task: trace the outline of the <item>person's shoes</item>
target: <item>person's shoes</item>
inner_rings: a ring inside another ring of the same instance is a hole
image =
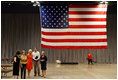
[[[41,77],[44,77],[42,74]]]
[[[37,75],[40,76],[42,75]]]
[[[43,77],[46,78],[46,76]]]

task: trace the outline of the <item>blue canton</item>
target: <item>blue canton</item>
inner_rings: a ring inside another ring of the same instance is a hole
[[[41,5],[40,9],[41,17],[41,24],[43,28],[68,28],[69,22],[68,21],[69,17],[68,14],[69,10],[68,9],[68,5]]]

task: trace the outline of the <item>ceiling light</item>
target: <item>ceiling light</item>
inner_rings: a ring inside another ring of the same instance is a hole
[[[40,2],[36,1],[37,4],[40,4],[38,3]]]
[[[36,4],[33,4],[33,6],[36,6]]]
[[[34,1],[33,6],[40,6],[40,2],[36,1]]]
[[[38,6],[40,6],[40,3],[38,3]]]
[[[104,2],[99,2],[102,3]]]
[[[34,3],[34,1],[30,1],[33,3]]]
[[[99,2],[102,3],[104,3],[104,1]]]
[[[109,4],[107,3],[109,2],[105,1],[106,4]]]
[[[99,3],[104,4],[108,4],[108,2],[106,1],[102,1]]]

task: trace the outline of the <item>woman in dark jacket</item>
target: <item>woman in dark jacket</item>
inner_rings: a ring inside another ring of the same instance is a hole
[[[21,55],[20,51],[17,51],[15,56],[14,56],[13,69],[13,73],[14,79],[17,75],[17,80],[19,76],[19,70],[20,58],[20,53]]]
[[[46,74],[47,66],[46,68],[47,64],[46,66],[47,62],[47,56],[46,58],[45,53],[46,52],[42,51],[40,59],[41,64],[42,76],[42,77],[46,78]]]

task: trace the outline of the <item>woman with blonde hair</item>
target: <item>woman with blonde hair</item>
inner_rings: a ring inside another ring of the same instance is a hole
[[[22,54],[20,58],[21,70],[21,79],[25,79],[26,77],[26,68],[27,60],[27,56],[24,54],[26,53],[25,50],[22,50]],[[23,77],[23,75],[24,75],[24,76]]]
[[[28,78],[30,78],[30,73],[33,68],[33,64],[32,59],[33,58],[32,51],[30,48],[29,51],[27,55],[27,64],[26,68],[28,71]]]

